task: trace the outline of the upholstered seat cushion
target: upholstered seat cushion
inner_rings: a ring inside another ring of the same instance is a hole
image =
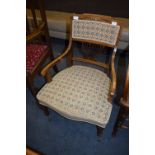
[[[27,72],[31,72],[37,63],[46,55],[48,51],[48,47],[47,45],[33,44],[29,44],[27,45],[26,46],[26,68]]]
[[[111,103],[107,101],[110,82],[110,80],[107,75],[103,72],[99,70],[90,67],[82,66],[75,65],[75,66],[70,67],[60,72],[53,78],[52,82],[45,84],[43,88],[38,92],[37,97],[40,103],[41,104],[50,108],[56,111],[65,117],[74,120],[87,122],[93,124],[100,126],[104,128],[106,125],[109,119],[111,113],[112,107]]]

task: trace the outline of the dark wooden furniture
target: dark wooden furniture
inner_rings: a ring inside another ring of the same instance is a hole
[[[26,155],[41,155],[41,153],[38,153],[38,152],[31,149],[27,147],[26,150]]]
[[[26,16],[26,75],[27,83],[33,95],[35,96],[37,92],[37,89],[35,88],[33,80],[34,80],[35,75],[39,74],[44,63],[47,58],[51,58],[52,61],[54,58],[52,51],[52,49],[49,34],[48,29],[45,12],[44,8],[44,4],[43,0],[27,0],[27,8],[32,14],[32,18],[29,22]],[[36,13],[40,13],[40,19],[38,22]],[[56,66],[54,66],[54,70],[57,71],[58,71]]]
[[[78,86],[78,82],[76,83],[74,88],[71,89],[74,91],[69,92],[70,86],[65,84],[65,79],[70,77],[66,77],[66,72],[62,70],[58,75],[61,79],[61,75],[63,75],[64,82],[59,80],[59,83],[56,83],[56,79],[55,76],[53,81],[52,77],[49,71],[51,68],[63,59],[66,58],[68,67],[68,73],[70,76],[70,71],[72,72],[71,75],[72,76],[78,67],[74,67],[73,61],[76,61],[95,65],[100,67],[106,70],[109,70],[109,74],[103,73],[107,76],[103,77],[111,80],[108,86],[108,92],[103,96],[102,96],[107,104],[107,106],[111,106],[112,101],[115,93],[116,85],[116,76],[114,63],[115,59],[120,32],[120,24],[113,21],[111,17],[107,16],[103,16],[84,14],[86,15],[74,16],[71,20],[71,31],[70,35],[69,44],[66,50],[58,57],[53,61],[48,64],[44,68],[41,72],[42,76],[44,76],[47,82],[47,85],[41,89],[37,95],[37,98],[41,104],[50,108],[56,111],[65,117],[75,120],[79,120],[77,119],[81,116],[76,117],[78,116],[73,112],[70,117],[69,112],[69,108],[73,107],[72,102],[66,111],[62,111],[65,109],[60,109],[64,106],[56,106],[61,102],[68,105],[69,99],[72,98],[73,93],[75,92]],[[92,44],[99,45],[103,47],[108,47],[113,49],[112,54],[110,59],[110,63],[104,63],[90,58],[88,59],[79,57],[75,57],[72,50],[73,46],[73,42],[78,42]],[[97,126],[97,135],[101,135],[104,128],[106,124],[104,125],[100,125],[90,122],[88,118],[88,120],[84,120],[85,122],[89,122]],[[92,96],[83,96],[84,93],[89,95],[89,91],[81,93],[81,98],[87,97],[91,100]],[[54,91],[54,84],[52,88],[53,83],[56,85],[64,85],[66,86],[61,86]],[[60,102],[53,103],[60,99],[61,96],[64,96],[66,101],[68,102],[64,103],[63,98],[61,98]],[[100,112],[105,112],[104,115],[106,115],[107,109],[103,107]],[[98,102],[93,101],[90,107],[94,105],[98,106]],[[82,102],[86,107],[91,103],[86,100],[89,103]],[[83,34],[90,34],[87,39]],[[86,110],[84,106],[78,111]],[[55,104],[55,108],[51,108],[51,104]],[[97,36],[101,34],[102,36],[99,40]],[[59,97],[54,101],[57,93]],[[64,90],[63,91],[64,87],[68,87],[68,90]],[[78,98],[74,99],[72,99],[73,102],[78,100]],[[67,80],[66,83],[70,82],[70,80]],[[99,91],[95,91],[98,95]],[[71,96],[67,96],[70,92]],[[88,76],[83,81],[87,80]],[[95,114],[100,116],[100,113]],[[86,68],[80,67],[84,70]],[[60,94],[56,91],[59,90]],[[79,106],[80,102],[76,105]],[[102,27],[98,27],[99,24]],[[85,85],[84,81],[82,85]],[[66,92],[63,95],[62,92]],[[53,92],[55,95],[51,95]],[[77,98],[79,96],[75,94]],[[101,116],[101,119],[105,116]],[[96,72],[94,69],[94,74]],[[85,71],[82,73],[85,74]],[[78,76],[78,73],[75,75]],[[92,23],[92,27],[90,26]],[[71,70],[73,66],[73,70]],[[90,69],[90,67],[86,72]],[[101,94],[103,93],[101,90]],[[92,111],[95,109],[91,109]],[[108,114],[109,116],[111,112]],[[97,79],[98,77],[94,78]],[[79,78],[81,81],[80,77]],[[102,107],[102,102],[101,105]],[[93,116],[93,111],[92,114]],[[81,120],[83,119],[78,119]]]
[[[113,130],[113,136],[115,136],[118,130],[118,128],[128,128],[128,126],[124,125],[124,121],[129,117],[129,68],[128,68],[125,80],[125,83],[122,96],[120,100],[120,107],[116,122]]]

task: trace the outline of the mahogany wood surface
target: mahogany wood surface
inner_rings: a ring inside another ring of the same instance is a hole
[[[41,154],[29,148],[26,148],[26,155],[41,155]]]

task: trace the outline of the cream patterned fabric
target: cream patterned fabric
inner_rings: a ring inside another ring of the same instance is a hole
[[[114,25],[107,23],[98,21],[86,20],[73,20],[72,23],[72,38],[76,39],[80,39],[96,41],[108,44],[114,46],[116,43],[120,28],[120,26],[118,25]]]
[[[112,107],[111,102],[110,104],[107,100],[109,88],[110,80],[105,73],[104,73],[99,70],[92,68],[84,66],[80,66],[77,65],[70,67],[60,72],[55,76],[54,77],[52,82],[48,83],[41,89],[37,95],[37,98],[41,104],[50,108],[56,111],[65,117],[74,120],[87,122],[93,124],[100,126],[104,128],[106,125],[109,119],[111,113]]]

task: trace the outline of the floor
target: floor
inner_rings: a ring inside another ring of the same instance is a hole
[[[37,101],[35,99],[27,87],[26,93],[27,91],[26,98],[27,96],[26,105],[27,103],[26,110],[26,144],[31,148],[39,152],[44,155],[129,155],[129,133],[128,129],[119,129],[117,135],[113,138],[111,134],[117,115],[119,108],[117,105],[117,99],[115,100],[110,120],[108,124],[103,133],[102,137],[98,138],[96,134],[96,126],[87,123],[74,121],[65,118],[61,116],[55,112],[49,109],[50,114],[48,117],[44,115],[43,110],[39,109],[35,102]],[[122,72],[124,66],[124,62],[120,60],[125,60],[125,62],[128,62],[128,55],[123,53],[122,51],[118,51],[116,63],[116,68],[118,72],[119,77],[125,72]],[[54,52],[54,55],[57,56],[65,49],[65,44],[66,44],[63,40],[53,39],[52,40]],[[44,80],[41,76],[37,76],[35,80],[35,84],[40,87],[44,84]],[[87,55],[85,52],[81,53],[79,51],[80,45],[76,45],[75,51],[77,55]],[[118,82],[121,88],[117,89],[117,95],[121,91],[122,83],[121,78],[118,78]],[[65,59],[63,62],[58,65],[59,69],[65,68]],[[94,56],[98,59],[100,59],[102,54],[101,51]],[[89,55],[92,54],[91,51],[88,51]]]

